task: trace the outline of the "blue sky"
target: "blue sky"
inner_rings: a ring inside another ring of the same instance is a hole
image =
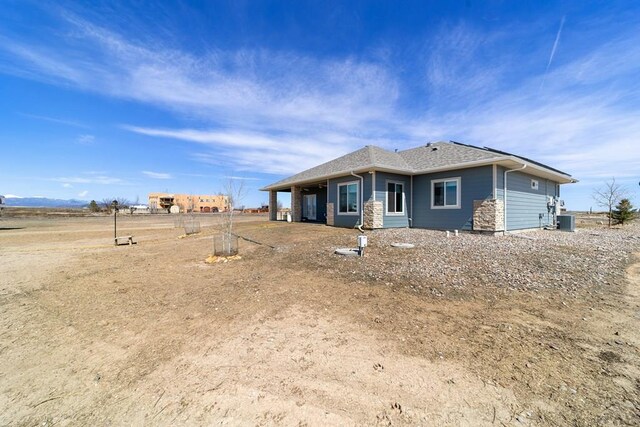
[[[563,197],[571,209],[595,207],[590,195],[594,187],[613,177],[628,187],[631,196],[640,204],[640,3],[628,1],[342,1],[235,1],[39,2],[4,0],[0,4],[0,194],[100,200],[116,196],[144,201],[150,191],[217,193],[229,176],[246,181],[245,205],[258,205],[269,198],[259,187],[369,144],[401,150],[437,140],[452,140],[508,151],[546,163],[574,175],[581,183],[563,186]]]

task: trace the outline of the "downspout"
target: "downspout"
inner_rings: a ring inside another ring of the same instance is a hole
[[[411,175],[410,182],[410,208],[409,227],[411,228],[413,227],[412,223],[413,219],[413,196],[414,198],[413,189],[413,175]]]
[[[372,200],[375,201],[376,201],[376,173],[375,171],[376,170],[368,172],[371,174],[372,178]]]
[[[523,164],[521,168],[515,169],[505,170],[504,175],[504,187],[503,191],[504,207],[504,217],[503,219],[504,233],[507,233],[508,230],[507,225],[507,174],[511,172],[520,171],[526,168],[527,164]]]
[[[352,171],[351,170],[351,175],[360,179],[361,183],[360,188],[360,207],[359,205],[360,211],[360,226],[361,228],[364,224],[364,220],[363,222],[364,216],[363,196],[364,188],[364,178],[361,176],[356,174]]]

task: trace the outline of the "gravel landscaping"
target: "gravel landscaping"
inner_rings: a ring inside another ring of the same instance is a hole
[[[390,229],[367,232],[370,241],[364,258],[332,256],[335,247],[355,246],[355,234],[347,233],[339,238],[325,240],[320,248],[295,248],[303,256],[297,262],[309,263],[329,273],[364,281],[372,280],[398,284],[437,294],[464,289],[467,294],[481,287],[531,291],[550,290],[572,293],[583,290],[597,292],[597,288],[620,281],[624,275],[624,269],[633,251],[640,249],[640,228],[637,223],[620,228],[579,229],[575,232],[544,230],[499,236],[464,233],[447,237],[446,232],[420,229]],[[416,246],[412,249],[392,247],[397,243],[408,243]]]

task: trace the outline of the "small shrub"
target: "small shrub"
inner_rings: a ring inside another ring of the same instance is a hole
[[[624,225],[624,223],[629,222],[635,219],[635,214],[630,200],[625,198],[621,200],[611,214],[611,218],[613,219],[616,224]]]

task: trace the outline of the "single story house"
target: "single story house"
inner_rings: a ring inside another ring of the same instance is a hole
[[[554,225],[560,209],[560,184],[578,182],[568,174],[530,159],[497,150],[448,141],[431,143],[416,148],[393,152],[374,146],[368,146],[264,187],[262,191],[269,191],[270,220],[276,220],[277,192],[291,192],[292,221],[313,221],[341,227],[363,227],[369,229],[400,227],[411,227],[450,230],[473,230],[493,233],[536,228]]]

